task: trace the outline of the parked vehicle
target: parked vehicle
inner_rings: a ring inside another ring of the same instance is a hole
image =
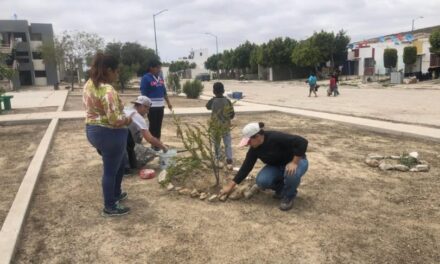
[[[208,73],[199,73],[201,74],[197,74],[195,77],[196,80],[205,81],[210,81],[210,74]]]

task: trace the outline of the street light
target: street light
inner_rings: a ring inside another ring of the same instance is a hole
[[[218,54],[218,37],[215,35],[211,33],[207,32],[206,32],[203,34],[209,35],[215,37],[216,41],[216,54]]]
[[[412,20],[412,28],[411,32],[415,31],[414,30],[414,21],[418,19],[422,19],[425,17],[422,16],[418,16],[420,17],[414,18]]]
[[[168,9],[164,9],[162,10],[157,13],[153,14],[154,31],[155,43],[155,50],[157,56],[158,54],[157,41],[156,32],[155,17],[160,14],[164,12],[168,11]]]

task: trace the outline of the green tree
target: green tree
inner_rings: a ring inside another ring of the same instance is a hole
[[[241,70],[245,70],[250,68],[250,57],[253,50],[257,47],[255,44],[251,43],[247,40],[246,42],[240,45],[233,51],[232,62],[233,67]]]
[[[344,30],[340,30],[336,35],[335,37],[334,44],[334,55],[333,53],[334,65],[336,67],[342,65],[347,59],[347,47],[350,42],[350,38],[346,33]]]
[[[293,49],[291,57],[293,63],[301,67],[312,68],[314,68],[316,72],[318,70],[317,68],[319,64],[323,61],[322,56],[322,54],[319,49],[313,42],[313,39],[308,39],[303,41],[302,41]]]
[[[64,57],[64,61],[67,67],[71,74],[71,88],[73,91],[74,83],[74,74],[76,73],[80,79],[79,73],[83,66],[83,61],[90,61],[94,54],[98,51],[103,50],[104,46],[104,41],[101,37],[94,33],[89,33],[81,31],[64,31],[58,39],[59,47]]]
[[[196,67],[196,65],[195,63],[191,63],[191,64],[187,61],[172,61],[169,66],[169,71],[174,73],[183,71],[188,69],[192,69]]]
[[[215,54],[209,57],[208,58],[204,65],[206,69],[217,72],[220,68],[219,69],[221,58],[222,60],[222,54]]]
[[[390,68],[395,68],[397,64],[397,60],[398,56],[397,53],[397,49],[392,48],[388,48],[384,50],[383,60],[384,58],[384,67],[387,68],[392,69]]]
[[[147,70],[149,62],[155,59],[160,60],[160,58],[156,55],[154,50],[147,47],[143,46],[138,43],[134,42],[127,42],[122,45],[121,51],[121,62],[125,65],[130,66],[136,72],[137,76],[142,76]]]
[[[264,51],[263,52],[264,56],[267,61],[267,65],[272,67],[274,66],[278,66],[282,65],[287,66],[291,66],[292,62],[290,58],[293,50],[297,44],[295,40],[288,38],[283,38],[279,37],[269,41],[266,45],[263,46]]]
[[[7,64],[7,60],[8,60],[7,56],[4,54],[0,53],[0,80],[1,80],[5,79],[10,81],[16,73],[16,71],[11,67]]]
[[[413,46],[409,46],[404,48],[403,58],[403,62],[407,65],[412,65],[416,63],[417,57],[417,48]]]
[[[430,34],[429,41],[431,46],[430,51],[433,53],[440,55],[440,28],[439,28],[435,30]]]

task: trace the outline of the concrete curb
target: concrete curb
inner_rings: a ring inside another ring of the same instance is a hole
[[[50,147],[55,132],[58,125],[59,119],[55,117],[50,123],[41,141],[29,166],[21,184],[0,231],[0,264],[9,264],[13,259],[20,237],[23,225],[26,219],[27,214],[32,198],[33,193],[43,166],[44,161]]]

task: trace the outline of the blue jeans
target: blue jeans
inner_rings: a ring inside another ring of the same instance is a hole
[[[226,159],[228,160],[232,160],[232,143],[231,134],[229,131],[225,133],[222,138],[225,146],[225,151]],[[220,146],[221,142],[216,142],[215,145],[215,152],[217,159],[220,159]]]
[[[306,158],[302,158],[299,162],[296,170],[294,175],[286,175],[285,170],[285,166],[275,166],[267,165],[261,169],[257,176],[256,181],[257,185],[262,189],[272,189],[283,197],[291,199],[297,195],[297,189],[300,184],[301,179],[308,169],[308,161]]]
[[[103,162],[103,168],[102,185],[104,200],[104,204],[105,208],[110,209],[114,208],[117,198],[121,193],[121,184],[124,172],[126,157],[125,159],[128,130],[125,128],[115,129],[94,125],[86,125],[86,134],[89,141],[101,154]]]

